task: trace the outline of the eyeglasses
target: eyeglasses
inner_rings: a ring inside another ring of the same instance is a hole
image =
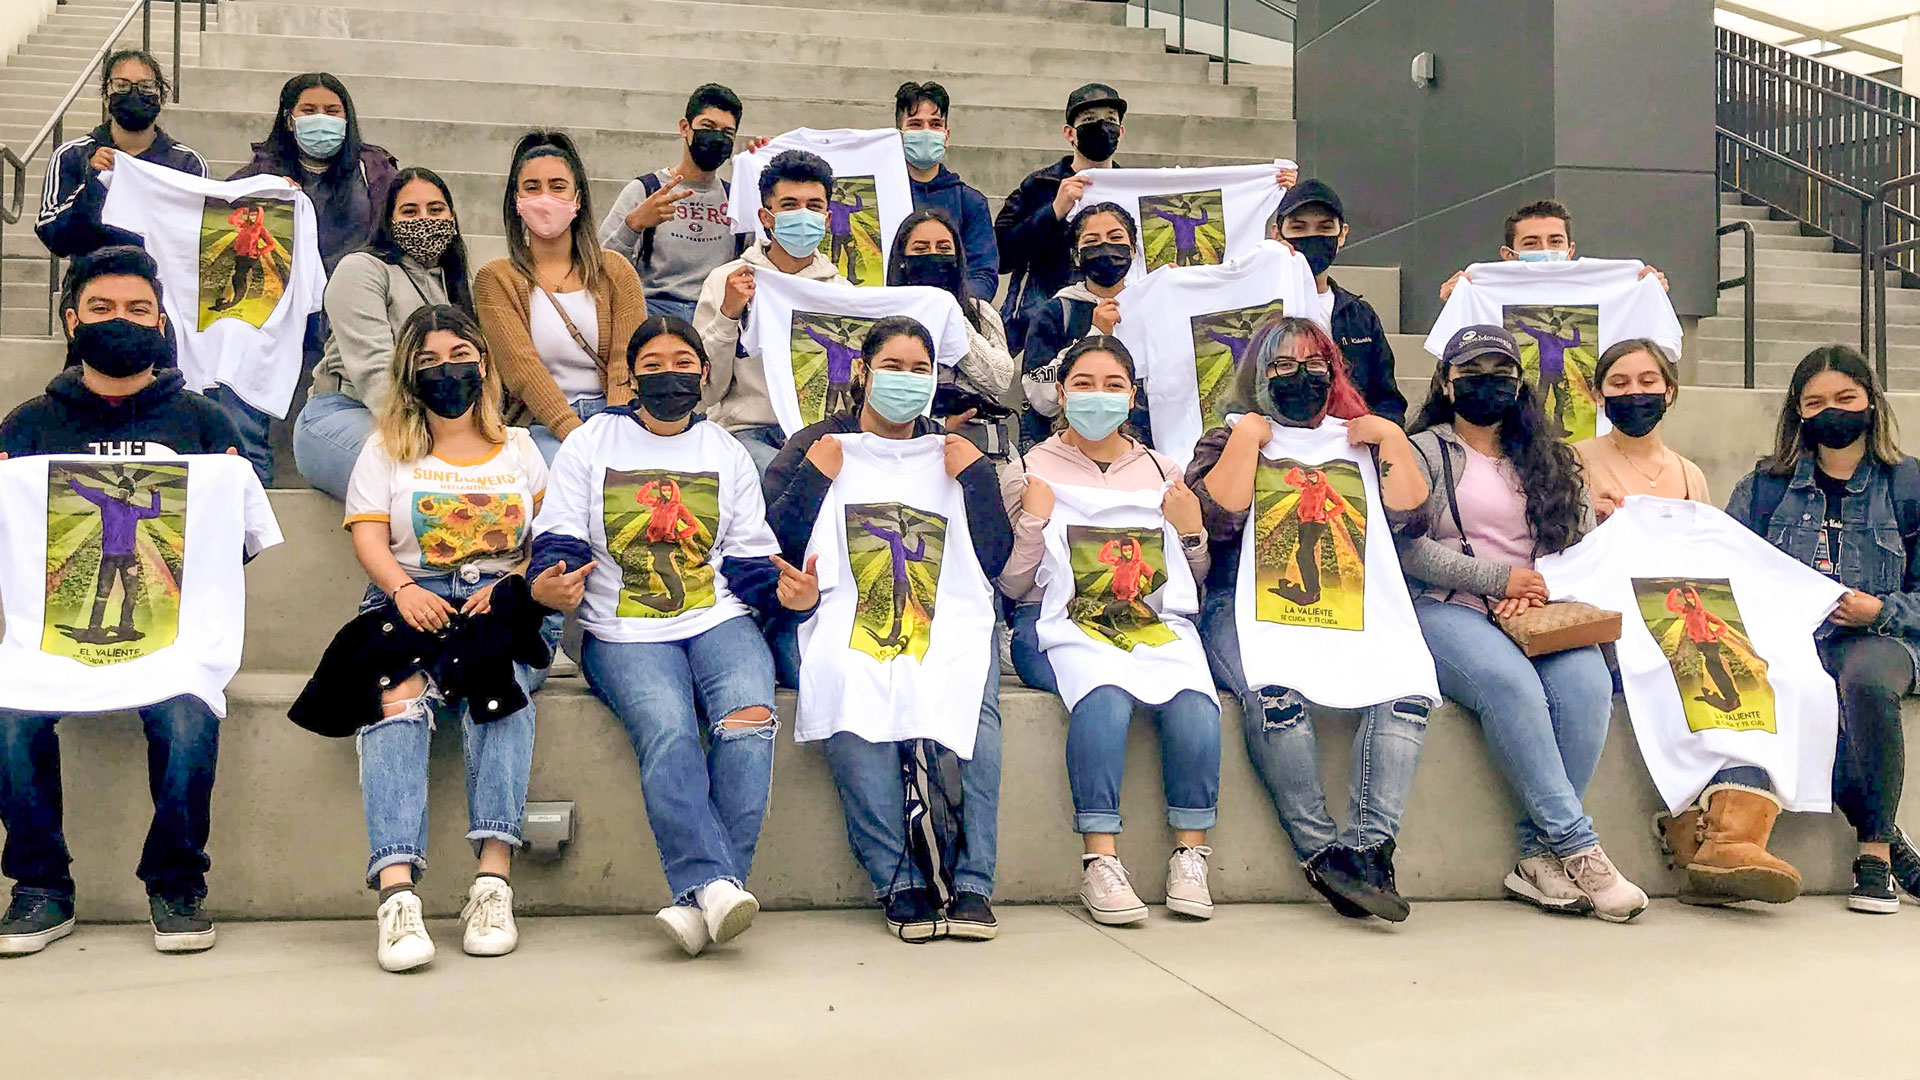
[[[136,90],[142,93],[154,96],[158,96],[162,93],[160,84],[154,80],[147,80],[136,82],[116,78],[109,81],[109,94],[125,93]]]
[[[1287,358],[1276,359],[1268,364],[1267,369],[1269,376],[1291,376],[1303,369],[1311,374],[1326,375],[1331,373],[1332,365],[1330,358],[1323,356],[1315,356],[1302,360]]]

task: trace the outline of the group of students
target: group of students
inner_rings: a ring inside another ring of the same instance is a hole
[[[823,741],[852,850],[902,940],[994,937],[1002,633],[1019,680],[1068,702],[1065,753],[1089,915],[1111,925],[1148,916],[1115,849],[1127,729],[1140,713],[1160,728],[1168,826],[1167,909],[1194,919],[1211,915],[1208,832],[1216,823],[1223,686],[1238,702],[1249,753],[1310,884],[1343,916],[1405,920],[1394,849],[1433,703],[1419,694],[1366,703],[1355,739],[1347,824],[1332,819],[1321,788],[1311,699],[1242,651],[1243,550],[1267,444],[1313,431],[1367,459],[1441,693],[1475,714],[1521,808],[1509,895],[1549,911],[1631,920],[1648,900],[1608,859],[1582,802],[1612,719],[1614,681],[1597,646],[1530,657],[1492,621],[1549,601],[1537,560],[1569,549],[1631,494],[1707,501],[1704,475],[1661,442],[1659,423],[1681,389],[1672,357],[1653,340],[1619,341],[1599,357],[1593,383],[1612,431],[1570,447],[1548,419],[1511,333],[1475,325],[1453,335],[1410,422],[1377,316],[1327,276],[1348,229],[1333,189],[1295,177],[1268,234],[1308,259],[1323,318],[1269,318],[1235,360],[1225,421],[1204,434],[1185,468],[1153,448],[1134,356],[1112,332],[1139,228],[1124,207],[1098,204],[1069,217],[1087,170],[1112,162],[1126,103],[1099,83],[1077,90],[1066,111],[1073,154],[1025,181],[990,227],[984,200],[944,167],[947,97],[935,83],[902,86],[896,111],[920,207],[892,237],[886,282],[946,288],[967,318],[968,353],[944,374],[928,327],[902,315],[878,320],[852,357],[846,397],[824,420],[784,437],[741,331],[763,274],[838,279],[823,244],[833,170],[801,150],[773,156],[757,180],[764,241],[741,245],[715,214],[742,107],[724,87],[702,86],[687,103],[682,162],[634,181],[596,232],[586,169],[564,132],[532,131],[514,149],[502,205],[509,255],[469,275],[450,189],[440,177],[361,144],[346,88],[319,74],[289,81],[275,131],[252,167],[293,167],[332,228],[323,353],[293,436],[302,476],[339,499],[370,589],[336,646],[376,651],[399,624],[443,644],[409,669],[322,665],[314,681],[367,709],[354,716],[382,968],[411,971],[435,957],[415,888],[425,861],[427,745],[439,716],[461,720],[476,874],[462,915],[464,951],[499,956],[517,945],[510,866],[521,836],[538,690],[567,618],[579,624],[579,670],[629,734],[672,900],[656,921],[690,955],[745,932],[759,908],[746,886],[770,792],[778,684],[800,687],[799,739]],[[1852,349],[1830,345],[1801,362],[1781,409],[1776,448],[1735,491],[1728,511],[1748,528],[1849,589],[1818,639],[1843,715],[1834,797],[1859,835],[1853,908],[1896,911],[1895,881],[1920,892],[1920,860],[1895,823],[1904,766],[1898,705],[1920,669],[1919,538],[1899,528],[1920,488],[1875,375]],[[125,236],[79,245],[62,296],[70,367],[0,426],[4,454],[255,452],[246,416],[185,391],[171,358],[157,269]],[[146,707],[157,812],[141,866],[162,951],[210,948],[205,848],[218,719],[195,698]],[[0,810],[14,899],[0,925],[0,953],[34,953],[72,930],[75,898],[62,836],[55,717],[0,712]],[[1764,849],[1780,805],[1762,770],[1731,768],[1662,829],[1697,903],[1792,899],[1800,876]],[[131,55],[109,63],[98,151],[191,156],[153,129],[158,66]],[[1297,571],[1271,591],[1311,604],[1347,498],[1313,468],[1294,469]],[[1111,645],[1144,619],[1167,630],[1153,691],[1075,655],[1090,636],[1057,633],[1062,618],[1100,627]],[[1067,525],[1114,512],[1146,531],[1099,546],[1101,596],[1057,600]],[[1571,258],[1571,215],[1537,203],[1508,221],[1504,259]],[[49,173],[51,221],[74,230],[103,163],[80,148]],[[933,656],[904,692],[876,700],[846,626],[874,661]],[[933,416],[944,379],[987,404],[1024,396],[1016,439],[978,409]],[[929,644],[932,573],[954,642]],[[923,502],[948,509],[931,560]],[[1004,314],[989,302],[1000,271],[1015,275]]]

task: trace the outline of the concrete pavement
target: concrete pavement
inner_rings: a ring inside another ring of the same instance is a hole
[[[521,951],[494,961],[464,957],[452,922],[431,923],[441,959],[417,975],[387,976],[372,963],[373,919],[349,922],[224,924],[216,951],[178,958],[153,953],[145,926],[88,926],[38,957],[0,962],[0,1022],[9,1074],[111,1078],[461,1076],[542,1077],[1237,1077],[1375,1080],[1527,1079],[1908,1076],[1896,1039],[1920,985],[1920,915],[1854,916],[1834,897],[1763,910],[1700,911],[1662,902],[1628,927],[1548,916],[1505,903],[1420,904],[1405,925],[1346,923],[1322,905],[1224,906],[1209,925],[1176,920],[1157,908],[1143,929],[1095,928],[1075,908],[1003,907],[1000,941],[907,946],[889,938],[872,912],[771,913],[740,941],[689,962],[637,917],[523,919]]]

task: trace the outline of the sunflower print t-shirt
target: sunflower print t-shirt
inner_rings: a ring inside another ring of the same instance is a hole
[[[510,428],[507,442],[479,461],[455,462],[433,455],[414,462],[396,463],[377,434],[371,435],[357,462],[347,493],[345,524],[378,520],[389,525],[390,553],[412,575],[444,573],[473,563],[482,574],[501,574],[512,570],[528,555],[535,504],[546,492],[547,466],[525,429]]]

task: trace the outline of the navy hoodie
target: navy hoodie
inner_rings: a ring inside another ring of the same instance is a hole
[[[35,232],[49,252],[70,258],[112,245],[143,246],[141,236],[101,224],[100,215],[107,189],[89,163],[98,149],[113,146],[110,124],[103,123],[85,136],[62,144],[53,154],[46,172],[42,203],[35,224]],[[206,161],[198,152],[171,139],[165,132],[156,130],[154,142],[137,158],[203,178],[207,173]]]
[[[0,451],[11,457],[54,454],[89,454],[135,456],[151,453],[215,454],[240,445],[241,437],[233,422],[217,403],[185,388],[183,375],[176,369],[157,370],[155,381],[130,397],[116,401],[96,394],[82,384],[83,368],[73,365],[54,378],[43,396],[24,402],[0,423]]]
[[[915,211],[930,208],[944,212],[955,222],[968,267],[968,292],[975,298],[991,302],[998,290],[999,256],[993,221],[986,197],[976,189],[964,183],[957,173],[942,165],[934,179],[924,182],[910,178]]]

